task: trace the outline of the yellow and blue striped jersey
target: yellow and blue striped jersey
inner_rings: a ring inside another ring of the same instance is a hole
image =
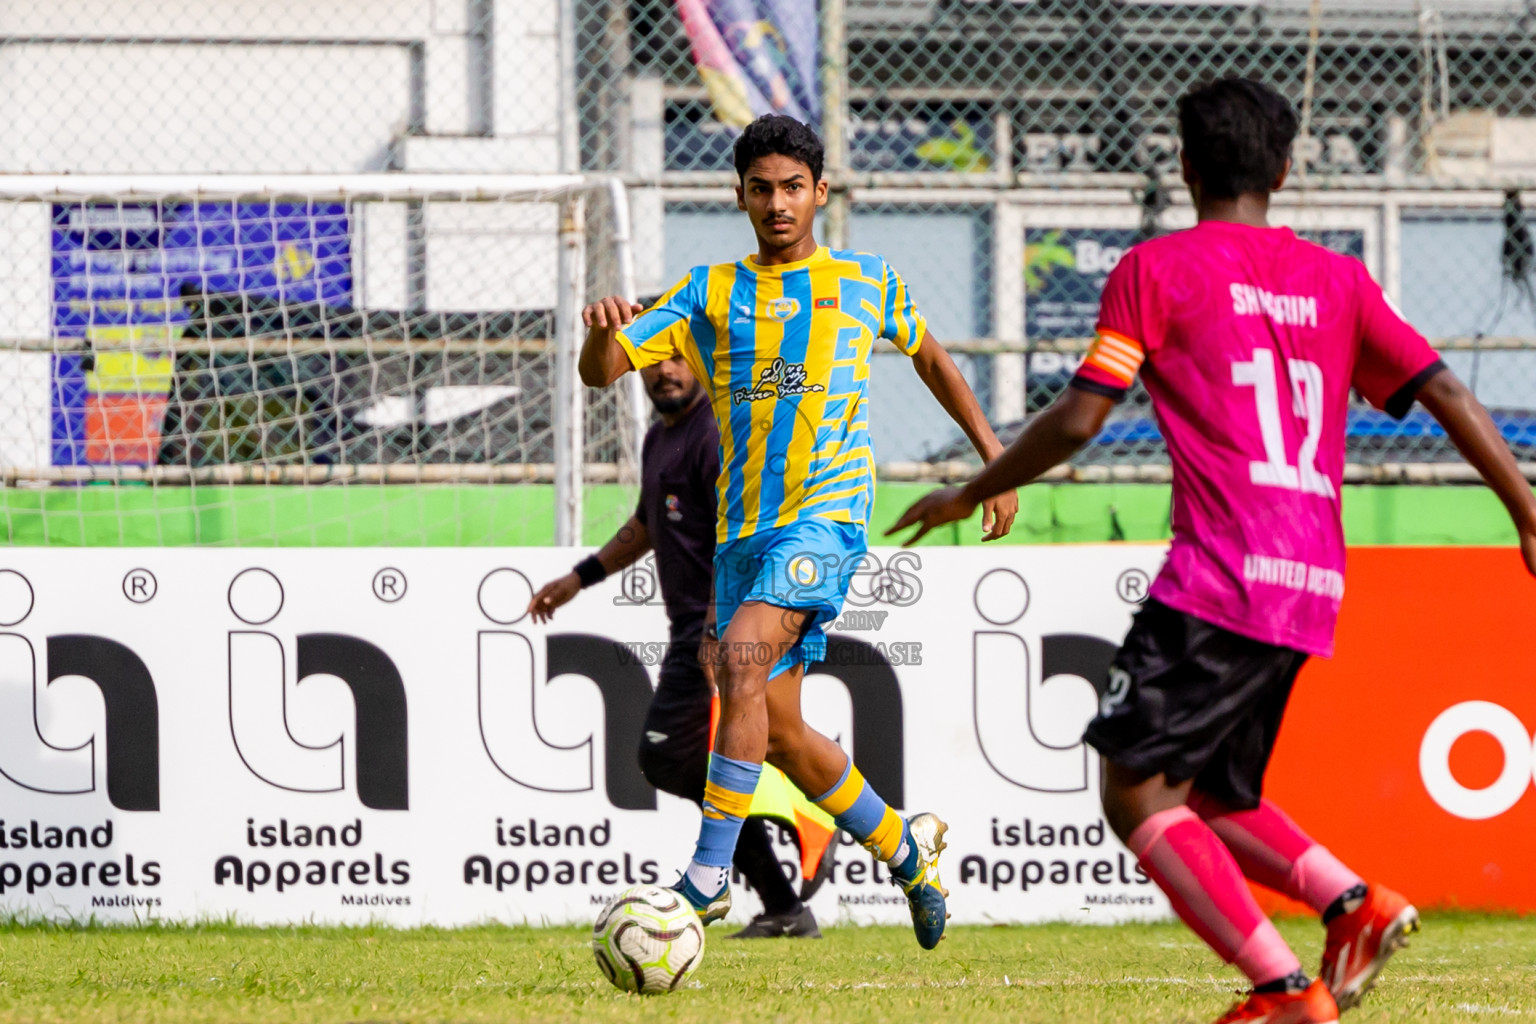
[[[697,267],[617,336],[637,370],[680,353],[707,389],[721,436],[721,469],[716,486],[719,509],[717,540],[721,544],[810,516],[867,526],[874,490],[874,464],[868,429],[867,388],[871,348],[876,337],[887,339],[909,357],[919,348],[927,326],[899,275],[878,255],[821,247],[805,261],[765,267],[748,258],[736,263]]]

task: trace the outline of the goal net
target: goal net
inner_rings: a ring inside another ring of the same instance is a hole
[[[624,191],[580,176],[395,176],[0,179],[0,389],[0,499],[9,542],[26,544],[441,545],[581,543],[581,527],[612,530],[630,513],[637,490],[637,452],[648,409],[634,379],[598,393],[582,387],[575,373],[582,305],[603,294],[634,294]]]

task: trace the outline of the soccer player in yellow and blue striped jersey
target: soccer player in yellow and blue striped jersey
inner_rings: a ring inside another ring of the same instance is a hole
[[[811,516],[853,525],[866,525],[873,500],[873,456],[869,440],[866,397],[870,350],[880,337],[910,356],[918,349],[927,326],[902,279],[881,256],[818,247],[808,257],[786,264],[762,266],[749,256],[738,263],[696,267],[635,323],[617,336],[627,355],[644,366],[680,352],[699,380],[710,381],[721,429],[722,467],[717,543],[725,544]]]
[[[827,201],[820,142],[810,128],[789,117],[768,115],[749,125],[735,145],[738,205],[752,220],[759,252],[732,264],[696,267],[647,311],[620,298],[605,299],[583,311],[589,330],[579,366],[584,383],[604,387],[628,372],[680,354],[705,386],[722,435],[713,611],[701,657],[715,668],[722,712],[708,776],[699,843],[677,887],[708,922],[728,912],[731,853],[766,758],[887,865],[909,900],[918,942],[931,949],[942,936],[947,913],[936,867],[946,825],[931,813],[904,820],[875,793],[837,744],[806,726],[799,712],[804,666],[825,656],[824,626],[838,616],[852,576],[865,554],[874,493],[874,456],[869,439],[867,390],[871,349],[881,339],[911,358],[918,375],[987,461],[1002,449],[953,361],[931,335],[903,280],[881,256],[817,246],[812,233],[815,209]],[[985,540],[1007,534],[1018,507],[1011,492],[984,506]]]

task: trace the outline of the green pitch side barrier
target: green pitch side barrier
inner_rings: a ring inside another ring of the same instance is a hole
[[[554,542],[553,487],[541,485],[360,485],[211,487],[92,486],[0,490],[0,527],[8,544],[102,547],[135,546],[543,546]],[[1355,486],[1343,488],[1346,540],[1353,545],[1506,545],[1515,543],[1515,533],[1495,496],[1482,487]],[[1169,536],[1169,487],[1159,484],[1054,484],[1025,488],[1013,533],[1000,543],[1074,543],[1163,540]],[[595,485],[585,495],[585,543],[596,545],[611,535],[633,510],[634,489],[613,485]],[[930,486],[892,482],[878,486],[873,528],[878,534]],[[977,543],[981,534],[978,519],[935,532],[923,545]]]

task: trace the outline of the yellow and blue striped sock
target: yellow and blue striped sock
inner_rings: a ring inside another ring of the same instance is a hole
[[[711,896],[718,892],[727,876],[743,821],[749,812],[762,767],[759,763],[737,760],[715,753],[711,757],[708,771],[699,837],[687,874],[704,895]]]
[[[916,849],[904,820],[884,802],[853,764],[850,758],[838,783],[825,793],[813,800],[822,810],[833,816],[837,825],[852,836],[881,861],[887,862],[898,879],[909,881],[915,876],[918,866]]]

